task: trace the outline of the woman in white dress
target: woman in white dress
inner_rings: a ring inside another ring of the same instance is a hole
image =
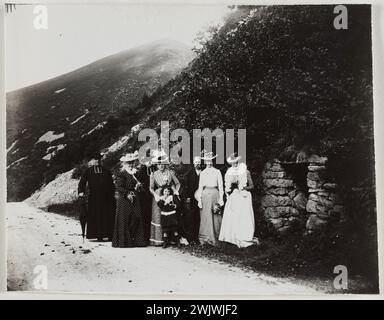
[[[222,176],[220,171],[213,167],[212,160],[217,156],[210,152],[205,152],[201,159],[205,162],[206,167],[200,174],[199,183],[199,187],[196,194],[196,198],[198,202],[198,206],[200,209],[200,217],[199,240],[201,244],[207,243],[212,245],[216,245],[220,231],[222,217],[218,214],[214,213],[215,206],[219,205],[222,206],[224,205],[223,199],[224,193]]]
[[[253,244],[253,238],[255,226],[254,219],[254,214],[252,204],[252,198],[251,194],[248,190],[253,189],[253,183],[249,171],[244,163],[239,164],[240,156],[236,157],[234,153],[226,160],[231,166],[227,171],[225,175],[225,190],[227,197],[227,201],[225,205],[219,240],[234,244],[240,248],[249,246]]]

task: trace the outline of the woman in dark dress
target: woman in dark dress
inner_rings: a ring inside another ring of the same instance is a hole
[[[128,154],[119,159],[122,163],[122,168],[117,177],[116,186],[118,193],[114,232],[112,242],[112,247],[142,247],[147,245],[144,232],[142,211],[139,199],[139,193],[143,191],[142,183],[137,179],[137,172],[134,163],[138,158],[138,151],[134,153]]]

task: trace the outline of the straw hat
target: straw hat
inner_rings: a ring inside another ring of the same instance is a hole
[[[139,155],[138,151],[133,152],[135,153],[128,153],[120,158],[120,161],[123,162],[131,162],[138,159]]]
[[[237,156],[237,153],[233,153],[227,158],[227,162],[230,164],[238,162],[240,159],[241,161],[241,156]]]
[[[201,160],[212,160],[216,158],[218,156],[213,154],[215,153],[211,152],[207,152],[206,150],[203,150],[201,158]]]

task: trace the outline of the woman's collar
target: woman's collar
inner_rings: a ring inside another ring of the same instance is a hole
[[[127,173],[134,174],[138,171],[137,170],[136,168],[124,168],[124,169]]]

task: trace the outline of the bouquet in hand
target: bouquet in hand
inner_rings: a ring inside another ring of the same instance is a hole
[[[222,206],[218,203],[216,203],[213,208],[212,211],[213,214],[221,215],[222,213]]]
[[[127,198],[132,204],[135,200],[136,196],[134,192],[132,191],[130,191],[127,196]]]
[[[140,192],[144,191],[144,187],[142,183],[141,182],[137,182],[135,186],[135,190],[138,192]]]

